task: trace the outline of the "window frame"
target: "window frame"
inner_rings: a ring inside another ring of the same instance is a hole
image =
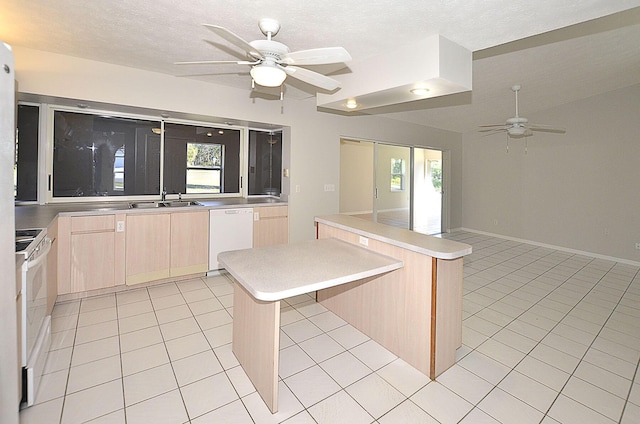
[[[406,190],[406,163],[405,159],[401,158],[393,158],[392,156],[390,167],[390,192],[401,192]],[[400,173],[394,173],[394,161],[400,161],[401,171]],[[393,183],[395,177],[400,177],[400,187],[396,188]]]
[[[168,123],[222,129],[236,130],[240,132],[239,147],[240,162],[238,187],[240,191],[231,193],[181,193],[182,198],[212,199],[228,197],[247,197],[246,177],[248,159],[246,155],[248,140],[248,127],[244,126],[203,121],[167,118],[144,114],[121,112],[117,110],[94,109],[42,103],[32,103],[40,108],[40,120],[39,143],[42,147],[39,151],[38,194],[38,204],[45,204],[117,202],[125,202],[157,200],[161,198],[161,191],[156,194],[124,196],[53,197],[53,153],[54,115],[56,111],[141,120],[157,121],[161,130],[160,159],[160,187],[164,187],[164,156],[165,150],[164,123]],[[178,198],[178,194],[167,195],[167,199]],[[31,104],[28,102],[19,102],[23,104]]]
[[[187,161],[185,170],[186,172],[186,181],[185,194],[224,194],[220,192],[216,193],[197,193],[195,192],[189,193],[188,189],[189,185],[188,172],[190,170],[205,170],[218,171],[219,173],[218,178],[220,182],[219,190],[223,190],[224,180],[225,145],[216,143],[207,143],[187,142],[186,145],[188,151],[189,145],[212,145],[220,147],[220,165],[216,166],[209,167],[199,166],[189,166],[188,155],[187,156]]]

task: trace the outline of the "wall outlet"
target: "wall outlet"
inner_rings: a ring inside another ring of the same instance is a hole
[[[368,246],[368,238],[361,236],[359,238],[359,243],[364,246]]]
[[[123,221],[117,221],[116,230],[116,232],[124,232],[125,230],[125,222]]]
[[[259,221],[260,219],[260,217],[259,212],[254,212],[254,221]]]
[[[324,191],[327,192],[334,192],[335,190],[335,185],[333,184],[325,184],[324,187]]]
[[[640,250],[640,243],[635,243],[635,248],[636,250]]]

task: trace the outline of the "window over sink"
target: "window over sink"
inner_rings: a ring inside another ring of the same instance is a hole
[[[17,119],[20,136],[16,138],[15,195],[16,202],[62,202],[122,200],[129,201],[150,197],[158,198],[164,190],[169,196],[181,194],[200,198],[226,196],[279,195],[282,191],[282,129],[269,124],[263,124],[271,129],[250,128],[225,121],[224,125],[204,121],[196,121],[182,117],[150,116],[146,110],[139,114],[135,111],[124,112],[48,104],[29,104],[20,102]],[[33,176],[27,179],[27,171]]]

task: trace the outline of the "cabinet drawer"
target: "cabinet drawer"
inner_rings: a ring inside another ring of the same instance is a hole
[[[288,206],[270,206],[268,207],[264,207],[254,208],[254,212],[259,213],[259,219],[278,217],[288,217]]]
[[[114,231],[115,215],[101,215],[99,216],[93,216],[71,217],[71,233],[102,231]]]

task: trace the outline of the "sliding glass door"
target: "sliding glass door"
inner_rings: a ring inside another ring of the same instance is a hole
[[[377,144],[375,165],[375,181],[374,212],[376,216],[376,222],[402,228],[411,229],[410,205],[411,201],[411,148],[407,147],[382,144]]]
[[[442,232],[442,151],[420,148],[414,148],[413,171],[414,188],[412,205],[413,215],[413,229],[417,232],[428,234],[438,234]]]
[[[347,214],[393,226],[410,229],[427,234],[436,234],[441,232],[441,222],[442,152],[433,150],[366,141],[341,139],[340,213]]]

